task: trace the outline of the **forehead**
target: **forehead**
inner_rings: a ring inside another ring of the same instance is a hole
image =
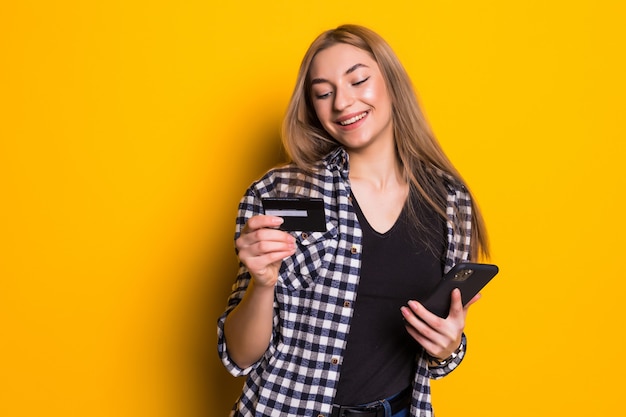
[[[317,53],[311,63],[309,74],[309,79],[318,78],[326,78],[343,75],[356,64],[362,64],[374,70],[378,70],[378,65],[370,53],[355,46],[343,43],[338,43]]]

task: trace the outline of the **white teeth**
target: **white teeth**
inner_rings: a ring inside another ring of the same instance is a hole
[[[339,123],[343,126],[346,126],[354,123],[366,116],[367,112],[365,112],[361,114],[353,117],[347,120],[341,122]]]

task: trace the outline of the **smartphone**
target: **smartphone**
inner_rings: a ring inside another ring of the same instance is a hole
[[[291,231],[305,231],[309,232],[320,231],[326,231],[326,223],[324,209],[324,204],[322,198],[262,198],[262,203],[266,215],[282,217],[284,221],[279,228],[280,230]]]
[[[484,288],[499,271],[498,266],[491,264],[464,262],[455,265],[443,278],[436,288],[425,299],[422,303],[428,310],[440,317],[444,318],[448,316],[451,303],[451,292],[456,288],[461,289],[462,301],[464,307],[482,288]]]

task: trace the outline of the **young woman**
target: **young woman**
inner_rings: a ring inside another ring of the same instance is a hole
[[[241,267],[226,310],[218,323],[218,351],[227,369],[235,376],[248,375],[243,391],[232,412],[236,416],[432,416],[429,379],[441,378],[457,367],[465,355],[466,340],[463,331],[468,308],[479,296],[463,307],[458,289],[452,292],[450,314],[444,319],[429,312],[417,300],[427,294],[453,265],[487,253],[485,226],[464,182],[445,155],[422,117],[409,77],[388,44],[370,29],[346,24],[320,35],[305,54],[283,126],[283,141],[292,162],[272,170],[250,186],[241,201],[236,224],[236,247]],[[262,197],[307,197],[324,199],[326,231],[280,231],[282,218],[263,214]]]

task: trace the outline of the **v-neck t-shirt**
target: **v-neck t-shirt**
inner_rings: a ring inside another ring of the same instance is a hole
[[[410,386],[414,375],[415,358],[422,348],[406,331],[400,308],[412,299],[418,300],[433,289],[442,277],[443,268],[442,259],[445,247],[445,225],[442,217],[415,195],[411,200],[423,226],[418,229],[410,224],[405,206],[395,223],[388,231],[381,233],[371,227],[354,197],[352,201],[363,231],[363,247],[361,275],[339,383],[335,403],[345,405],[357,405],[388,397]]]

